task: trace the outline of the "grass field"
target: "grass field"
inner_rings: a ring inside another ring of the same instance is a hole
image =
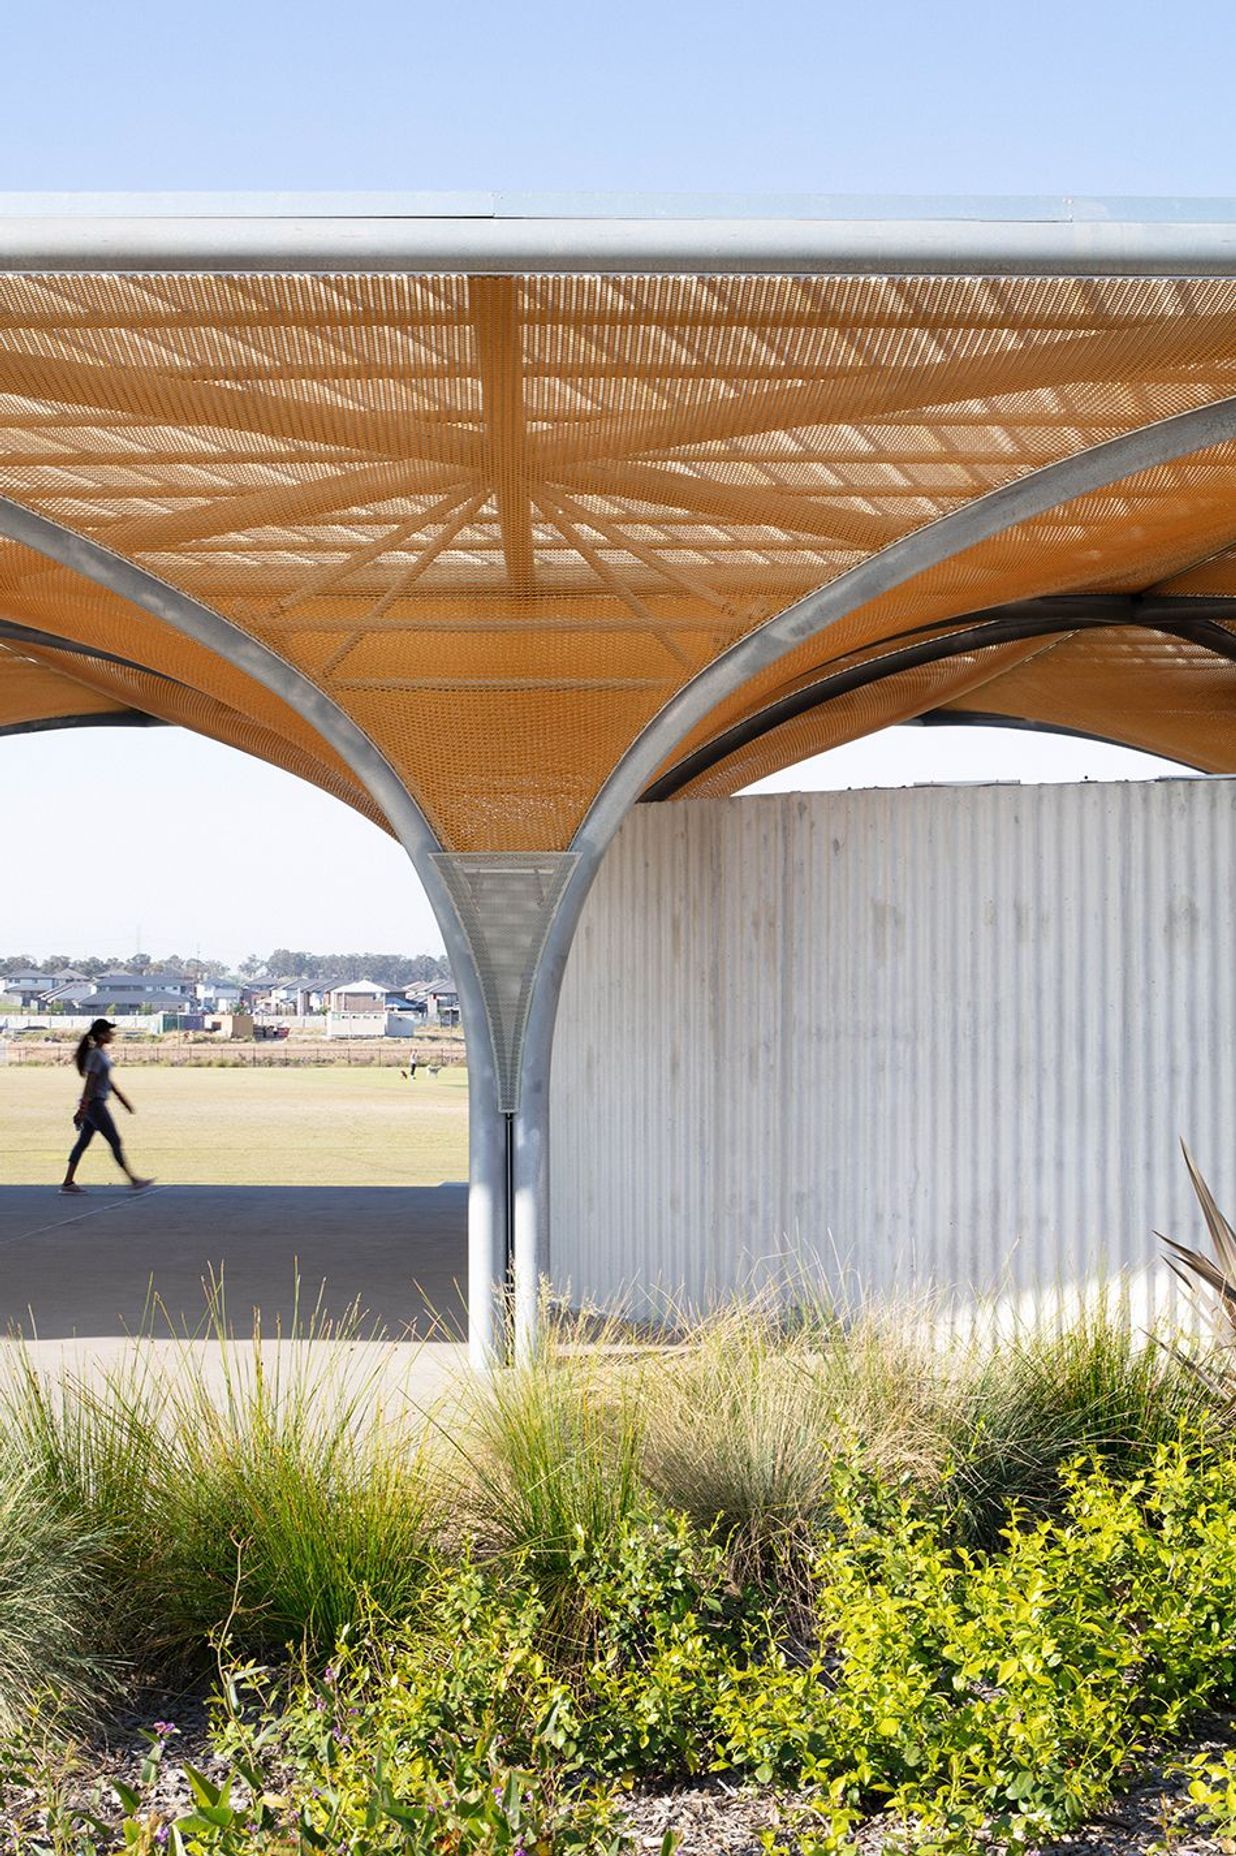
[[[168,1184],[317,1185],[428,1185],[467,1178],[467,1077],[459,1068],[405,1082],[397,1069],[325,1068],[289,1069],[125,1068],[120,1064],[116,1076],[137,1110],[132,1118],[115,1104],[116,1118],[134,1167]],[[72,1137],[77,1078],[67,1068],[0,1067],[0,1185],[51,1183],[61,1176]],[[114,1161],[98,1135],[78,1171],[83,1185],[116,1179]]]

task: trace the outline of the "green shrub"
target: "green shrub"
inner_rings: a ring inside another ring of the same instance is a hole
[[[398,1626],[371,1615],[364,1630],[349,1630],[328,1668],[305,1659],[281,1678],[244,1665],[228,1674],[219,1747],[234,1767],[232,1789],[199,1786],[197,1807],[177,1832],[187,1853],[307,1849],[507,1856],[542,1848],[600,1855],[621,1847],[620,1782],[711,1771],[808,1794],[795,1828],[804,1851],[851,1850],[854,1828],[868,1812],[888,1812],[886,1848],[962,1852],[1026,1849],[1089,1818],[1155,1744],[1179,1734],[1192,1713],[1233,1696],[1236,1676],[1236,1462],[1181,1443],[1158,1448],[1143,1473],[1125,1481],[1096,1465],[1065,1468],[1061,1515],[1011,1526],[996,1553],[967,1549],[903,1493],[878,1496],[865,1472],[838,1471],[830,1526],[811,1574],[815,1647],[805,1654],[778,1638],[777,1608],[755,1588],[735,1589],[720,1543],[702,1544],[685,1517],[637,1515],[590,1542],[579,1532],[567,1556],[570,1588],[591,1622],[587,1641],[564,1639],[556,1624],[562,1589],[546,1580],[536,1541],[500,1557],[457,1557],[425,1572],[418,1616]],[[1192,1773],[1196,1802],[1218,1823],[1232,1788],[1228,1761]],[[163,1822],[142,1798],[125,1800],[133,1847],[150,1850]]]
[[[1066,1471],[1063,1517],[1009,1530],[1004,1552],[979,1557],[946,1543],[934,1527],[904,1508],[895,1528],[876,1532],[858,1512],[820,1564],[817,1594],[820,1653],[807,1667],[792,1667],[783,1656],[736,1671],[717,1704],[719,1759],[761,1780],[813,1786],[842,1807],[880,1806],[968,1846],[986,1826],[1010,1849],[1070,1828],[1091,1814],[1154,1739],[1173,1735],[1190,1712],[1231,1693],[1236,1667],[1236,1463],[1207,1461],[1183,1446],[1162,1446],[1144,1476],[1122,1485],[1100,1469]]]

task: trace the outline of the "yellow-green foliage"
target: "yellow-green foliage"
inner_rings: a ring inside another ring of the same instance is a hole
[[[603,1551],[578,1547],[571,1570],[596,1619],[586,1656],[564,1662],[549,1603],[527,1555],[444,1566],[432,1584],[420,1625],[348,1638],[325,1671],[301,1670],[283,1689],[256,1671],[234,1671],[221,1745],[245,1786],[199,1806],[178,1833],[189,1852],[346,1848],[360,1856],[506,1856],[564,1850],[601,1856],[620,1847],[619,1789],[624,1778],[710,1771],[802,1792],[793,1846],[815,1854],[852,1849],[857,1822],[872,1810],[890,1813],[890,1850],[1024,1850],[1090,1816],[1155,1740],[1178,1733],[1191,1714],[1232,1695],[1236,1672],[1236,1465],[1182,1445],[1160,1447],[1145,1474],[1123,1485],[1093,1466],[1070,1469],[1063,1515],[1012,1529],[992,1555],[952,1545],[936,1525],[865,1479],[837,1488],[835,1526],[811,1578],[817,1642],[791,1655],[765,1598],[730,1587],[719,1547],[700,1546],[682,1517],[632,1521]],[[1195,1799],[1215,1823],[1230,1822],[1230,1761],[1194,1773]],[[130,1806],[132,1840],[154,1835],[160,1822],[139,1797]]]

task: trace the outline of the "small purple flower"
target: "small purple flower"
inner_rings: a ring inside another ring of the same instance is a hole
[[[323,1673],[323,1680],[328,1685],[334,1685],[337,1680],[337,1673],[333,1666],[328,1666]]]
[[[166,1738],[178,1732],[175,1724],[169,1721],[159,1720],[153,1723],[154,1732],[161,1738]]]
[[[168,1826],[159,1826],[154,1833],[154,1839],[160,1848],[164,1847],[168,1844],[170,1833]]]

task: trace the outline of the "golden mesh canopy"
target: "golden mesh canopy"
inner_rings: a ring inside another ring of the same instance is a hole
[[[99,651],[82,651],[35,633],[20,640],[20,627],[8,626],[8,642],[0,633],[0,733],[21,733],[58,726],[161,722],[177,724],[289,771],[341,799],[386,830],[389,825],[368,794],[316,737],[311,752],[282,737],[279,733],[200,690]]]
[[[366,734],[416,797],[446,849],[470,852],[562,850],[622,752],[672,695],[737,639],[891,543],[1027,474],[1236,390],[1236,281],[1201,277],[244,274],[39,273],[0,276],[0,492],[189,594],[300,671]],[[1233,456],[1225,448],[1139,475],[973,549],[859,611],[725,700],[682,747],[688,755],[826,668],[902,633],[1009,602],[1095,590],[1233,594]],[[0,616],[123,657],[154,676],[95,679],[101,696],[235,740],[375,812],[351,773],[308,723],[239,668],[70,569],[16,544],[0,547]],[[980,708],[983,675],[1017,691],[1019,644],[873,686],[824,719],[769,731],[684,790],[727,791],[845,734],[964,701]],[[1067,653],[1031,652],[1038,689],[1059,677],[1059,723],[1119,738],[1129,688],[1165,674],[1119,632],[1110,641],[1111,714],[1071,714]],[[1184,706],[1159,750],[1193,760],[1192,709]]]
[[[0,735],[66,725],[84,721],[118,721],[132,718],[135,712],[122,702],[83,685],[44,666],[20,657],[0,643]]]
[[[1122,740],[1211,771],[1236,767],[1236,205],[1197,203],[1186,213],[1042,202],[883,221],[823,213],[742,223],[727,216],[545,219],[490,200],[342,210],[337,205],[78,209],[0,205],[0,725],[145,716],[196,729],[299,773],[390,828],[412,857],[444,933],[467,1029],[470,1081],[469,1342],[477,1366],[500,1355],[509,1309],[516,1357],[531,1357],[548,1225],[549,1080],[557,995],[589,884],[621,818],[637,799],[721,793],[890,721],[995,719]]]
[[[1049,643],[1038,655],[942,706],[945,716],[951,710],[996,719],[1010,718],[1079,731],[1180,760],[1182,743],[1188,743],[1187,764],[1209,772],[1236,771],[1236,666],[1190,643],[1133,627],[1123,632],[1096,631],[1069,635]]]

